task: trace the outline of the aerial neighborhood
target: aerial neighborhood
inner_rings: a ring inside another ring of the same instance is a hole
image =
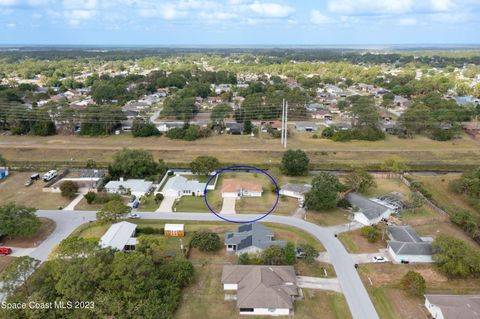
[[[270,48],[197,49],[193,48],[22,48],[0,49],[0,318],[251,318],[409,318],[478,319],[480,308],[480,56],[479,50],[461,50]],[[77,308],[52,307],[49,302],[79,302]],[[182,6],[191,6],[195,2],[181,2]]]

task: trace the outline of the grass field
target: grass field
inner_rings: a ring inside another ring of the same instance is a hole
[[[14,202],[17,204],[40,209],[56,209],[67,206],[71,200],[63,197],[58,193],[43,192],[42,189],[45,183],[41,180],[37,181],[32,185],[28,187],[24,186],[25,182],[30,179],[32,172],[11,172],[7,179],[0,181],[0,202],[3,203]]]
[[[26,162],[47,161],[55,161],[84,162],[90,158],[105,164],[110,161],[114,153],[124,148],[143,148],[151,151],[156,158],[162,158],[168,162],[187,163],[199,155],[215,156],[225,163],[262,164],[279,163],[284,150],[278,140],[243,136],[222,135],[190,142],[177,140],[171,140],[165,137],[147,138],[134,138],[127,134],[118,136],[100,137],[59,136],[45,137],[21,136],[0,136],[0,153],[9,160]],[[480,151],[477,142],[466,136],[458,140],[443,142],[433,141],[425,137],[417,137],[413,139],[400,139],[394,136],[387,136],[386,140],[374,142],[364,141],[336,142],[324,139],[314,139],[308,134],[295,134],[289,141],[289,148],[301,148],[307,152],[313,165],[321,165],[321,167],[377,165],[390,158],[405,160],[415,167],[429,167],[479,165]]]
[[[450,280],[436,270],[434,266],[426,264],[404,265],[385,263],[387,264],[365,264],[360,266],[359,272],[380,317],[381,318],[408,319],[427,318],[423,305],[423,298],[412,297],[407,295],[400,287],[399,284],[401,277],[410,270],[418,272],[425,278],[427,285],[427,293],[464,294],[480,292],[480,279],[456,280]]]
[[[7,256],[0,256],[0,273],[10,264],[14,261],[15,257]]]
[[[239,226],[231,223],[223,222],[214,223],[210,222],[174,221],[149,220],[145,219],[137,219],[135,220],[129,220],[129,222],[137,224],[139,227],[143,226],[147,226],[156,228],[160,228],[164,227],[165,223],[178,223],[185,224],[185,228],[186,232],[192,232],[198,230],[206,230],[222,234],[227,231],[235,231]],[[291,241],[297,245],[304,244],[310,244],[316,248],[319,252],[326,251],[322,244],[311,235],[297,228],[291,226],[269,223],[264,224],[274,232],[274,238]],[[102,224],[96,222],[84,225],[83,225],[73,232],[71,236],[78,236],[88,238],[100,238],[110,226],[109,224]]]
[[[360,234],[360,229],[349,232],[345,232],[338,235],[338,237],[349,253],[374,253],[381,249],[386,248],[386,241],[381,239],[381,234],[378,240],[374,243],[370,243],[365,237]],[[385,233],[385,239],[387,239],[387,235]]]
[[[336,225],[345,224],[349,222],[348,215],[349,217],[349,211],[339,208],[337,208],[330,211],[314,211],[308,210],[306,216],[306,220],[313,223],[323,226],[331,226]]]
[[[455,174],[432,176],[426,176],[415,174],[411,175],[411,177],[416,180],[420,181],[424,186],[432,195],[435,202],[439,207],[448,212],[456,212],[459,208],[474,212],[477,210],[468,204],[462,196],[457,194],[453,192],[448,189],[448,185],[450,181],[460,178],[460,174]],[[476,212],[480,215],[479,211]]]

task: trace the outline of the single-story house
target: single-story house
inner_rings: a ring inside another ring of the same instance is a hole
[[[309,192],[310,191],[312,186],[308,184],[296,184],[288,183],[286,184],[281,186],[281,188],[279,194],[285,196],[292,197],[303,200],[305,199],[305,194]]]
[[[250,182],[239,179],[224,179],[222,185],[221,192],[223,197],[232,197],[236,198],[245,196],[250,197],[261,197],[263,192],[261,183]]]
[[[233,135],[239,135],[243,134],[244,128],[244,124],[242,123],[231,122],[227,122],[226,124],[225,122],[226,132]]]
[[[136,230],[137,225],[124,221],[117,223],[112,225],[107,231],[100,239],[100,245],[103,249],[108,247],[119,250],[119,251],[134,250],[137,242],[137,238],[134,238]]]
[[[170,129],[175,128],[182,128],[186,125],[185,124],[184,122],[163,122],[158,124],[157,125],[157,129],[161,132],[168,132]]]
[[[389,252],[393,259],[397,262],[405,261],[421,263],[429,263],[433,262],[432,257],[432,242],[426,241],[419,237],[415,230],[411,226],[407,225],[399,226],[393,225],[388,227],[388,236],[391,239],[387,241],[387,245]]]
[[[60,186],[65,182],[70,181],[77,185],[79,193],[86,193],[90,191],[96,192],[102,181],[102,178],[98,177],[82,177],[78,178],[64,178],[55,183],[49,188],[44,188],[44,190],[56,193],[60,193],[61,191]]]
[[[168,237],[185,237],[184,224],[165,224],[164,231],[164,235]]]
[[[387,219],[395,210],[394,208],[384,203],[377,199],[369,199],[357,193],[350,193],[345,197],[350,203],[355,210],[356,207],[357,211],[354,211],[354,219],[364,225],[371,225],[379,223],[383,219]]]
[[[285,247],[286,242],[282,240],[273,240],[274,235],[272,231],[266,227],[258,223],[253,223],[249,224],[243,225],[238,228],[237,232],[226,232],[224,242],[227,252],[234,252],[238,255],[245,253],[259,253],[264,249],[274,245]]]
[[[260,124],[262,132],[267,132],[269,127],[270,128],[273,130],[280,131],[282,130],[282,122],[277,120],[278,121],[261,121]]]
[[[294,302],[300,295],[294,268],[291,266],[264,266],[242,265],[227,265],[223,267],[221,280],[225,291],[236,291],[236,298],[230,298],[236,300],[237,306],[241,315],[253,315],[288,316],[293,314]]]
[[[425,306],[433,319],[478,319],[480,316],[480,295],[449,295],[432,294],[428,295],[425,295]]]
[[[124,195],[129,193],[134,195],[138,198],[148,193],[152,188],[153,182],[137,179],[124,180],[122,177],[119,181],[112,181],[108,182],[105,186],[105,190],[109,193],[119,194]]]
[[[297,131],[301,131],[308,132],[317,131],[319,128],[320,127],[316,124],[312,122],[298,122],[295,124],[295,128]]]
[[[9,174],[9,172],[7,168],[0,168],[0,180],[7,178]]]
[[[194,196],[203,196],[205,187],[206,187],[206,183],[201,183],[196,180],[189,180],[183,176],[175,175],[169,179],[165,185],[162,190],[162,195],[171,197]]]
[[[328,111],[324,110],[320,110],[320,111],[313,113],[312,116],[313,119],[323,120],[327,120],[329,121],[333,120],[333,115]]]
[[[480,134],[480,122],[476,122],[471,121],[473,122],[468,122],[463,124],[463,128],[466,133],[470,135],[475,136]]]

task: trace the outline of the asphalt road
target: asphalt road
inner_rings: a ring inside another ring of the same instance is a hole
[[[296,218],[284,216],[271,215],[262,220],[262,222],[271,222],[293,226],[311,234],[321,242],[328,252],[347,302],[354,319],[377,319],[379,318],[366,290],[354,266],[354,261],[337,238],[334,237],[334,231],[328,228],[322,227]],[[95,220],[95,216],[96,212],[86,211],[47,211],[41,210],[37,212],[37,216],[49,218],[55,221],[57,226],[54,232],[41,244],[33,251],[28,255],[42,261],[46,260],[49,254],[60,241],[67,237],[78,227],[82,224]],[[205,213],[149,213],[138,213],[144,219],[174,220],[197,221],[222,221],[213,214]],[[228,216],[230,220],[242,222],[259,218],[262,215],[250,214],[237,214]]]

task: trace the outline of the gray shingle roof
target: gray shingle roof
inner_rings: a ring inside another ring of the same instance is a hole
[[[312,186],[308,184],[296,184],[288,183],[286,184],[281,186],[281,190],[289,191],[301,194],[304,194],[310,191]]]
[[[258,223],[253,223],[240,226],[237,232],[227,232],[224,241],[225,245],[237,245],[237,251],[253,246],[262,249],[266,248],[273,245],[285,246],[286,242],[282,240],[272,240],[273,236],[273,232],[266,227]]]
[[[383,215],[386,211],[390,210],[390,208],[372,200],[365,197],[357,193],[350,193],[345,197],[353,206],[358,207],[363,214],[370,220],[377,218]]]
[[[409,225],[398,226],[396,225],[392,225],[388,227],[389,237],[390,237],[392,241],[405,242],[422,242],[422,240],[418,235],[414,229]]]
[[[394,252],[398,255],[432,255],[432,242],[405,242],[391,241],[387,241],[388,244]]]
[[[476,319],[480,318],[480,295],[425,295],[426,299],[428,299],[430,303],[440,308],[445,319]]]
[[[298,288],[296,284],[296,275],[293,266],[260,266],[238,265],[229,265],[223,267],[222,276],[222,284],[238,284],[237,303],[237,308],[284,308],[293,309],[293,297],[298,296]]]

